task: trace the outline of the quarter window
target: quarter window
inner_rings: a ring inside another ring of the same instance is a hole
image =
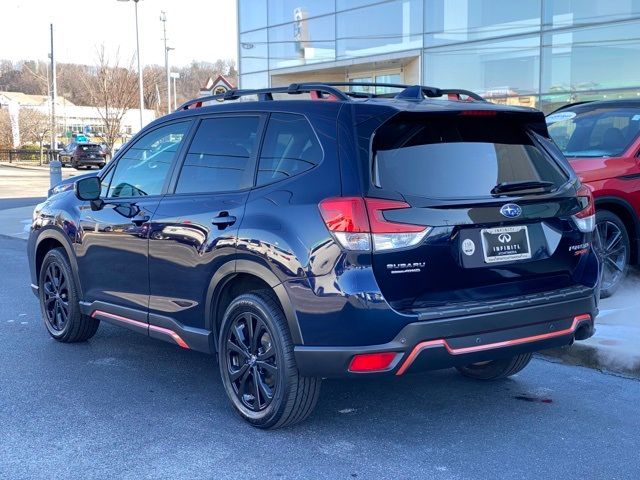
[[[201,122],[190,146],[181,171],[176,188],[176,193],[206,193],[230,191],[235,191],[250,187],[253,181],[254,164],[251,160],[255,155],[260,118],[256,116],[208,118]]]
[[[275,113],[270,118],[259,162],[257,181],[258,186],[268,184],[300,174],[312,168],[321,161],[323,153],[318,140],[310,124],[304,116],[295,114]]]
[[[171,165],[179,150],[182,141],[189,127],[190,122],[179,122],[156,129],[148,133],[134,143],[118,161],[109,188],[108,197],[129,197],[155,195],[160,194]]]

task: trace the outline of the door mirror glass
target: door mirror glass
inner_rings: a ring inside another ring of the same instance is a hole
[[[84,178],[80,180],[75,183],[75,192],[77,197],[81,200],[88,200],[86,201],[96,200],[100,198],[101,186],[99,178],[95,176],[92,177]]]

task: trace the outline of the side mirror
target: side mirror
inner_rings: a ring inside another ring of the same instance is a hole
[[[101,186],[99,177],[88,177],[80,180],[75,183],[75,191],[76,197],[81,200],[85,200],[89,201],[98,200],[100,196],[101,190]]]

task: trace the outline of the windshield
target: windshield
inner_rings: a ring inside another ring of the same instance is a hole
[[[567,181],[568,177],[552,157],[539,147],[521,124],[507,119],[491,118],[427,118],[396,120],[385,125],[376,132],[373,145],[374,161],[374,184],[380,188],[401,193],[405,195],[444,199],[484,198],[502,194],[521,195],[525,193],[543,193],[556,189]]]
[[[583,111],[575,111],[568,109],[553,113],[547,117],[548,130],[551,136],[566,157],[613,157],[622,155],[640,132],[640,108],[599,108]]]

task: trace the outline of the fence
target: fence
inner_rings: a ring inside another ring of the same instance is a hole
[[[43,151],[42,163],[39,150],[21,149],[0,149],[0,163],[23,164],[35,165],[48,164],[52,152],[48,150]],[[53,152],[55,156],[58,152]]]

